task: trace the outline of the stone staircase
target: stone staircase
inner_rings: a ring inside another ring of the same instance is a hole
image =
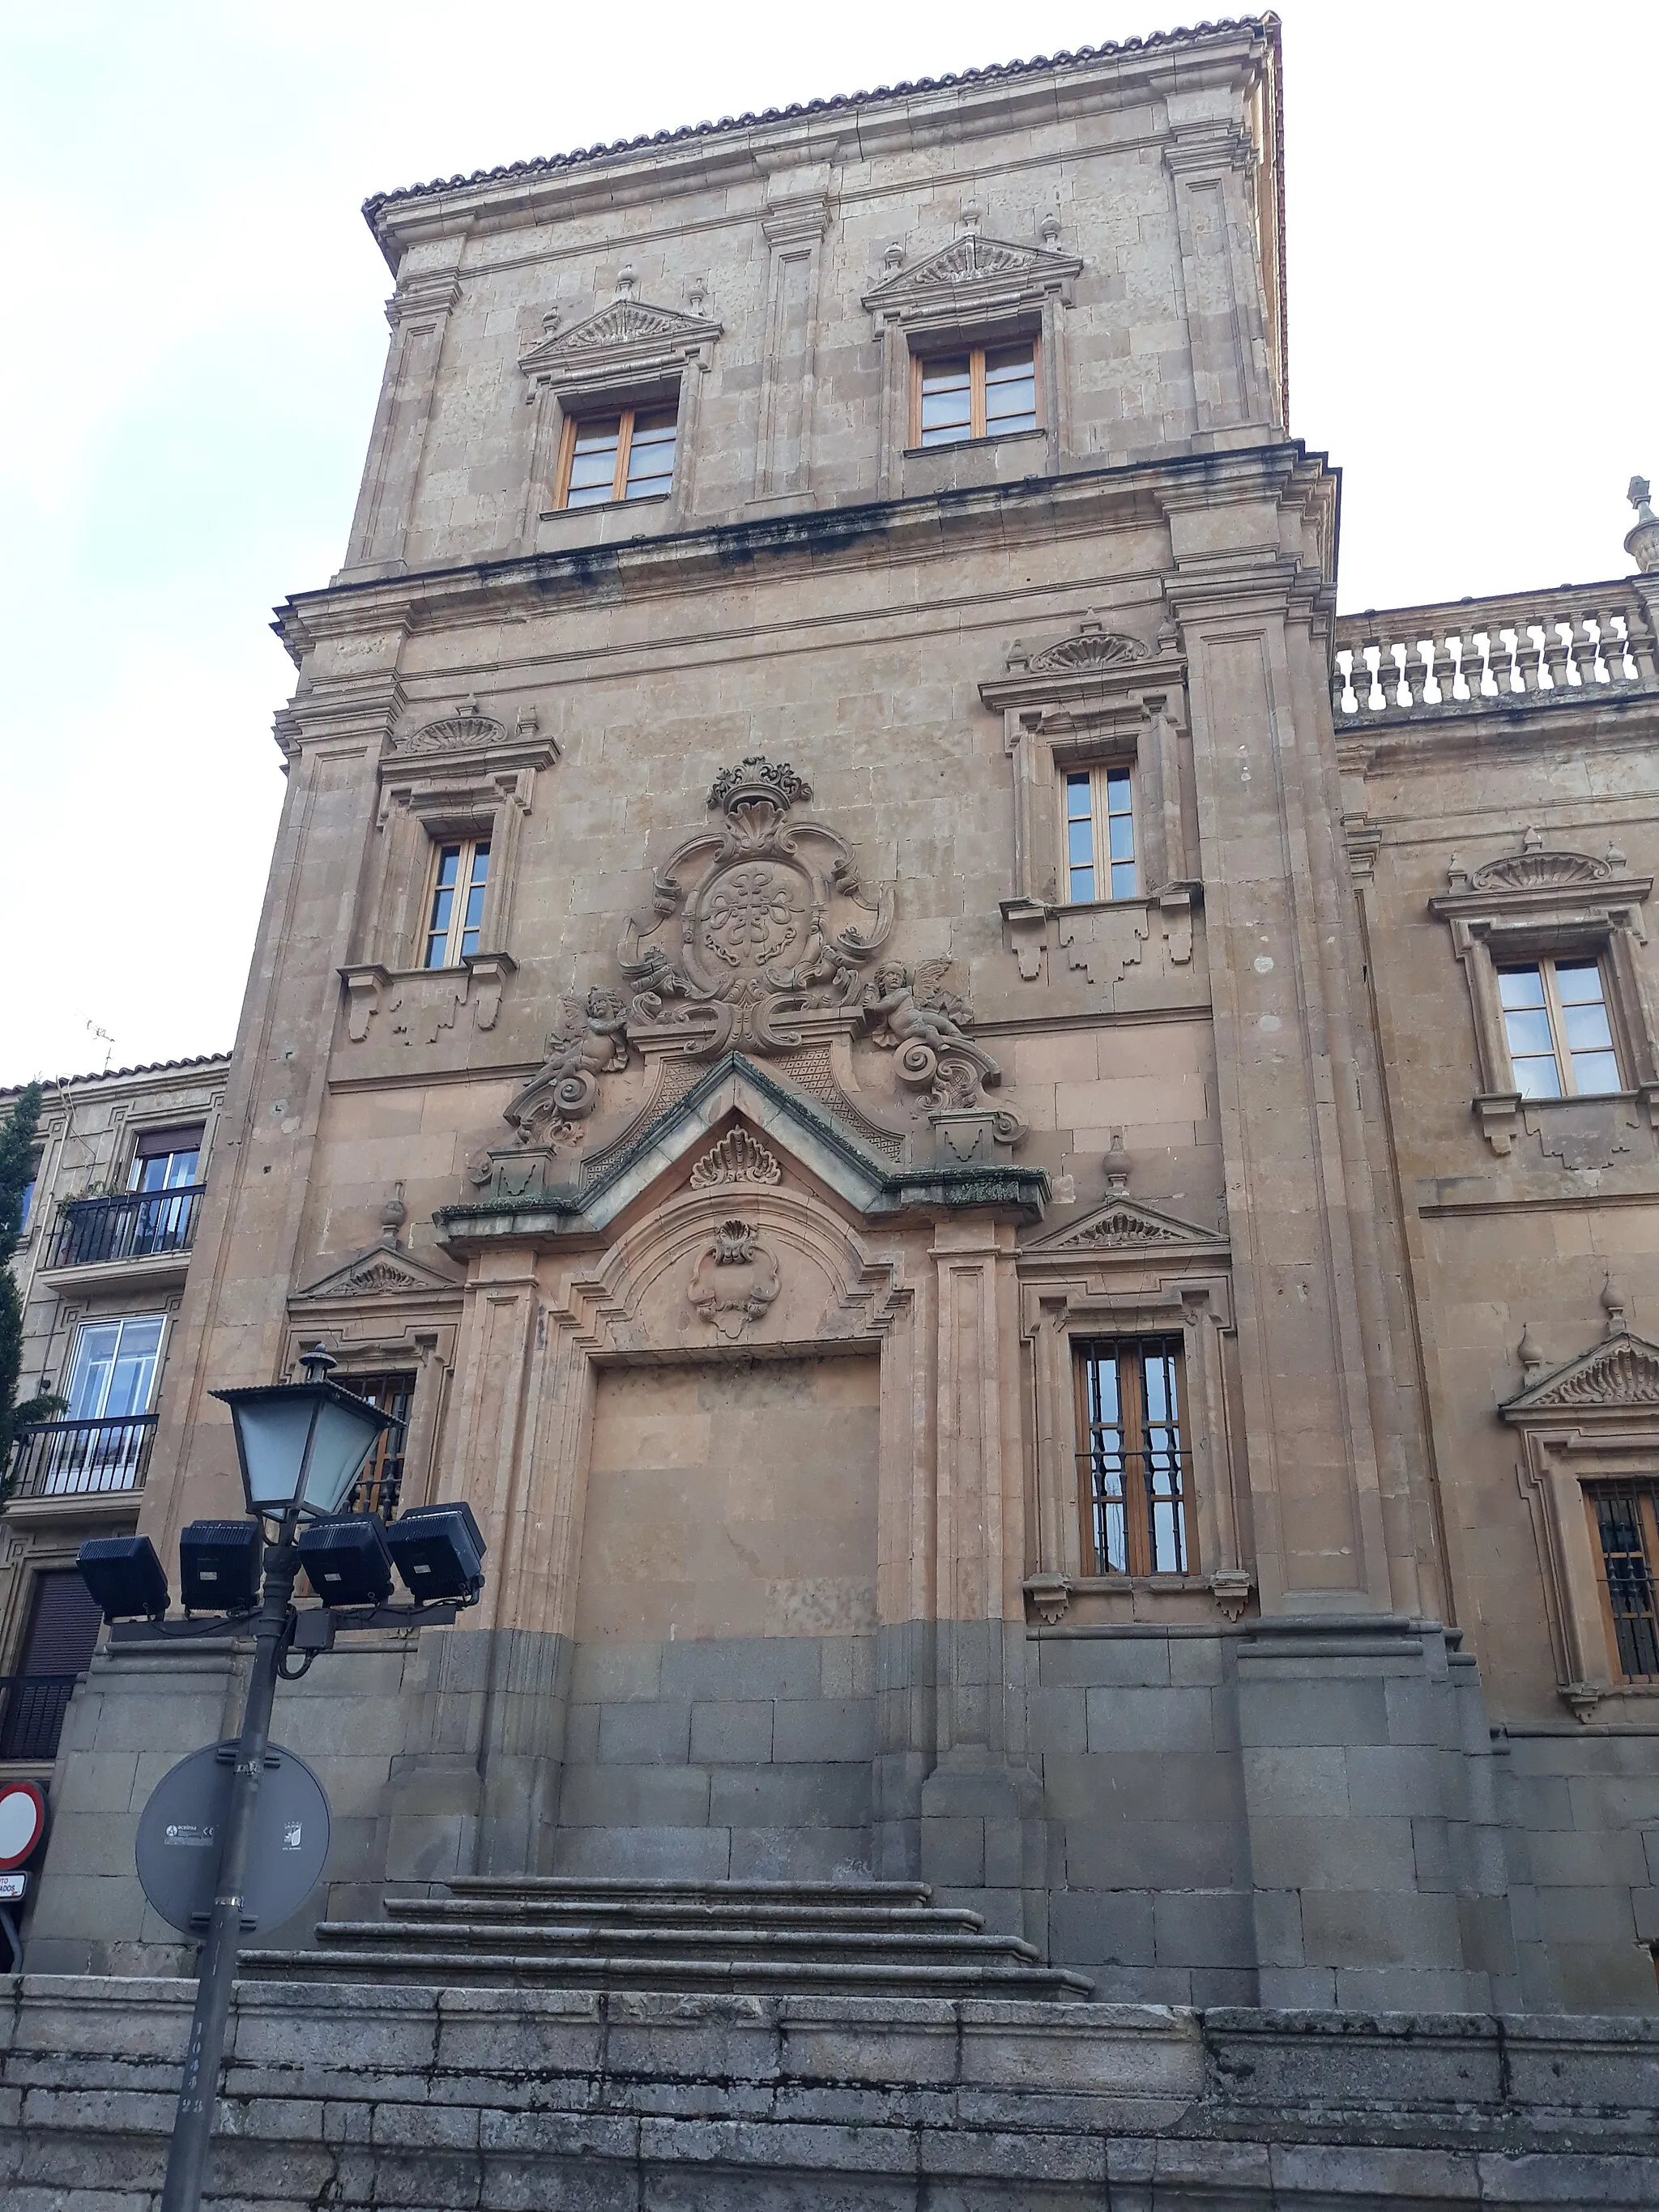
[[[929,1887],[921,1883],[701,1882],[550,1877],[455,1878],[443,1897],[386,1897],[384,1921],[319,1923],[315,1949],[242,1951],[241,1972],[258,1979],[625,1989],[658,1991],[906,1995],[1078,2001],[1089,1996],[1093,1984],[1079,1973],[1044,1965],[1029,1943],[986,1934],[979,1914],[931,1906]]]

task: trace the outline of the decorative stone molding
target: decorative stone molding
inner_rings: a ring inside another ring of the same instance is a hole
[[[1070,1584],[1069,1605],[1096,1607],[1109,1584],[1084,1577],[1073,1365],[1075,1342],[1085,1338],[1181,1334],[1183,1339],[1195,1557],[1186,1577],[1174,1578],[1168,1595],[1188,1607],[1206,1596],[1223,1610],[1246,1602],[1255,1578],[1242,1556],[1230,1453],[1222,1337],[1234,1325],[1224,1245],[1194,1231],[1194,1242],[1181,1257],[1160,1245],[1079,1249],[1061,1233],[1019,1249],[1023,1334],[1031,1351],[1036,1411],[1035,1566],[1026,1588],[1062,1578]]]
[[[506,725],[481,712],[477,697],[470,694],[459,711],[422,725],[409,734],[392,737],[388,750],[394,753],[417,753],[495,748],[507,738]]]
[[[1650,1127],[1659,1127],[1659,1048],[1635,947],[1647,941],[1643,907],[1651,893],[1653,878],[1632,875],[1616,848],[1601,859],[1569,848],[1548,848],[1535,829],[1527,830],[1519,850],[1469,871],[1452,859],[1446,891],[1430,900],[1430,911],[1449,925],[1454,951],[1464,966],[1474,1019],[1480,1083],[1471,1108],[1492,1150],[1504,1156],[1526,1128],[1539,1135],[1542,1151],[1571,1167],[1605,1166],[1626,1144],[1620,1129],[1620,1095],[1601,1099],[1522,1100],[1514,1084],[1497,981],[1499,965],[1541,956],[1602,957],[1608,983],[1608,1009],[1622,1064],[1631,1085],[1626,1103],[1639,1103]]]
[[[720,337],[723,325],[711,319],[634,299],[630,289],[596,312],[563,331],[550,334],[520,359],[520,372],[533,384],[550,386],[566,395],[600,396],[612,389],[632,391],[655,380],[678,380],[688,358]]]
[[[524,1144],[551,1145],[573,1139],[595,1110],[599,1100],[599,1077],[624,1068],[629,1061],[627,1000],[620,992],[595,987],[582,995],[566,995],[562,1000],[561,1019],[546,1041],[547,1060],[533,1079],[503,1109],[503,1116]]]
[[[1659,573],[1659,518],[1656,516],[1650,502],[1651,487],[1648,479],[1633,476],[1628,486],[1627,501],[1637,513],[1637,523],[1623,541],[1625,550],[1642,574]]]
[[[1070,304],[1072,286],[1085,265],[1081,259],[1047,246],[1033,246],[980,234],[978,210],[970,208],[963,211],[963,229],[958,236],[915,262],[902,263],[861,298],[864,307],[882,322],[894,323],[908,331],[991,325],[1040,307],[1055,296]]]
[[[1046,955],[1064,947],[1067,933],[1060,872],[1063,842],[1062,781],[1066,772],[1107,762],[1132,763],[1144,912],[1134,934],[1140,944],[1161,927],[1176,965],[1192,958],[1194,909],[1201,895],[1187,854],[1182,804],[1182,748],[1185,726],[1185,664],[1170,632],[1161,629],[1155,645],[1127,627],[1091,613],[1070,633],[1032,651],[1016,640],[1006,656],[1004,673],[979,685],[982,704],[1004,718],[1004,744],[1012,775],[1014,818],[1014,881],[1001,905],[1006,942],[1025,982],[1041,980]],[[1139,957],[1132,945],[1125,964]]]
[[[1650,1479],[1659,1452],[1659,1346],[1625,1327],[1622,1300],[1603,1303],[1609,1333],[1583,1353],[1532,1380],[1498,1411],[1518,1434],[1522,1456],[1516,1471],[1537,1547],[1559,1697],[1579,1721],[1589,1722],[1608,1696],[1659,1701],[1659,1686],[1617,1681],[1599,1590],[1601,1576],[1585,1496],[1587,1484]]]
[[[734,1341],[775,1302],[782,1281],[776,1256],[762,1242],[759,1225],[734,1217],[720,1223],[710,1244],[698,1255],[686,1293],[695,1312],[728,1341]]]
[[[295,1292],[293,1303],[324,1303],[441,1292],[450,1296],[459,1295],[459,1286],[454,1277],[411,1254],[383,1243],[366,1249]]]
[[[776,1158],[765,1145],[740,1126],[721,1139],[693,1166],[689,1180],[690,1188],[703,1189],[731,1184],[776,1185],[781,1181],[781,1170]]]
[[[1210,1251],[1224,1243],[1215,1233],[1115,1192],[1104,1203],[1064,1228],[1024,1248],[1030,1254],[1159,1250],[1176,1247]]]

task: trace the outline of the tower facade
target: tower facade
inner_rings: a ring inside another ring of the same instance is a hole
[[[277,725],[289,789],[140,1522],[167,1555],[190,1518],[239,1510],[232,1436],[209,1391],[280,1378],[316,1340],[405,1425],[360,1503],[374,1510],[465,1497],[489,1543],[484,1600],[460,1625],[333,1657],[295,1692],[289,1728],[335,1799],[334,1918],[467,1875],[840,1882],[916,1880],[1121,1999],[1402,2008],[1642,2008],[1654,1994],[1644,1825],[1659,1828],[1652,1578],[1659,1272],[1650,896],[1656,678],[1647,583],[1339,623],[1336,474],[1287,430],[1277,29],[1270,18],[830,102],[389,194],[366,210],[395,276],[390,357],[345,566],[280,611],[299,683]],[[165,1966],[130,1869],[140,1780],[114,1747],[184,1751],[216,1734],[238,1655],[207,1642],[184,1665],[132,1652],[94,1663],[64,1739],[94,1797],[64,1811],[31,1940],[41,1969]]]

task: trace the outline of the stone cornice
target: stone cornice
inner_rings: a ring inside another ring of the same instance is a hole
[[[574,214],[589,205],[612,205],[757,178],[770,167],[819,164],[853,147],[861,158],[938,144],[942,135],[956,143],[1092,108],[1155,101],[1170,93],[1248,87],[1278,69],[1277,22],[1271,17],[1214,24],[856,94],[811,101],[789,112],[750,115],[447,179],[374,196],[364,204],[364,217],[394,273],[410,246],[459,230],[519,227]],[[1277,166],[1277,149],[1259,149],[1261,158]]]
[[[953,553],[969,548],[978,529],[988,544],[1144,526],[1177,508],[1272,501],[1304,507],[1321,501],[1334,522],[1334,478],[1323,457],[1293,441],[1224,453],[1184,455],[993,485],[836,507],[530,556],[484,560],[391,577],[345,581],[292,597],[277,610],[274,626],[295,662],[323,639],[444,627],[511,612],[538,612],[590,601],[596,590],[622,595],[682,590],[742,572],[758,580],[772,564],[781,578],[806,564],[817,574],[839,563],[866,568],[878,550],[895,562],[939,554],[944,532]],[[1170,588],[1188,596],[1243,587],[1330,596],[1323,577],[1277,552],[1234,555],[1198,574],[1185,568]]]

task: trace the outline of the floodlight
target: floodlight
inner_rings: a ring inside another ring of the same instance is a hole
[[[414,1508],[391,1523],[386,1532],[387,1546],[399,1577],[416,1600],[472,1601],[483,1583],[482,1561],[485,1547],[469,1504],[460,1501]]]
[[[252,1610],[259,1601],[264,1539],[260,1522],[252,1519],[195,1521],[185,1528],[179,1537],[179,1560],[182,1601],[188,1611],[211,1613],[246,1613]]]
[[[392,1564],[382,1524],[376,1515],[368,1514],[314,1521],[299,1537],[298,1548],[302,1565],[314,1591],[330,1606],[380,1605],[391,1596],[393,1585]]]
[[[87,1540],[78,1549],[76,1564],[85,1587],[107,1622],[139,1618],[159,1620],[167,1613],[170,1595],[165,1571],[149,1537],[131,1535]]]

